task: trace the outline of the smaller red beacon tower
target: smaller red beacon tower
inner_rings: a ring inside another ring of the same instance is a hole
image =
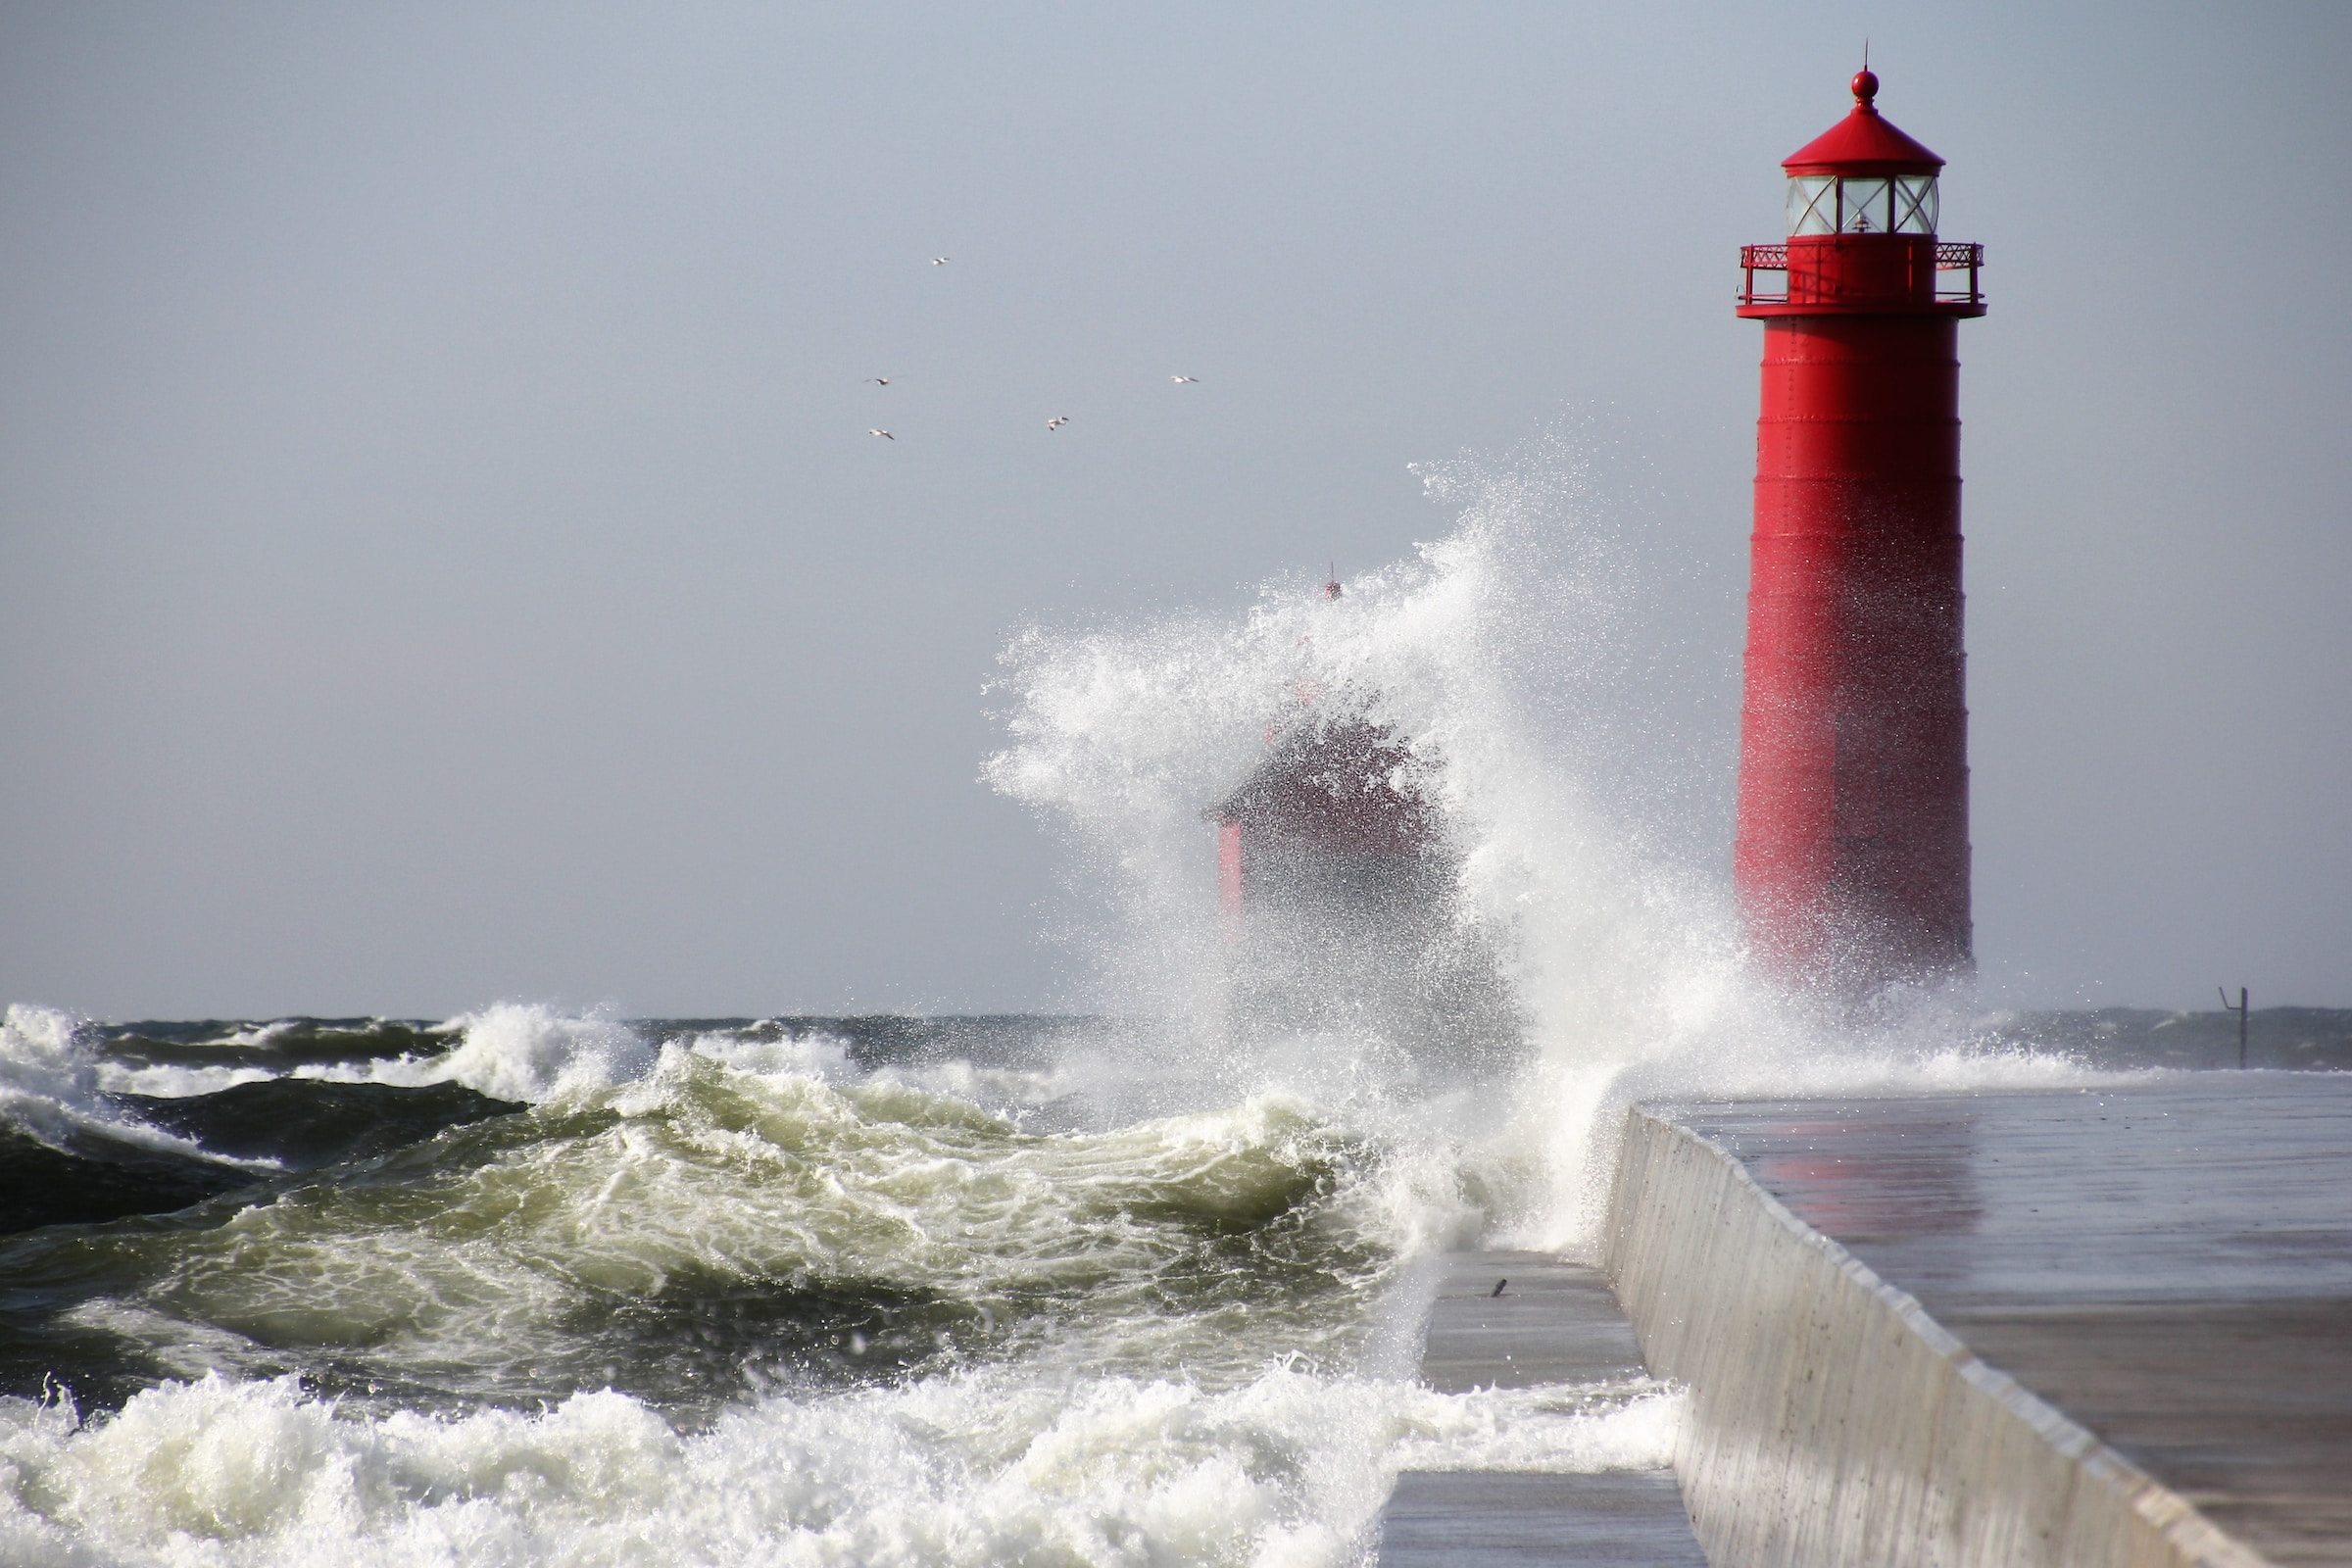
[[[1786,243],[1743,247],[1739,316],[1764,321],[1735,876],[1750,939],[1765,963],[1785,980],[1853,992],[1966,971],[1973,964],[1962,619],[1957,320],[1983,315],[1981,245],[1944,243],[1936,234],[1939,158],[1878,114],[1878,77],[1866,70],[1853,78],[1854,107],[1843,121],[1787,160],[1788,230]]]

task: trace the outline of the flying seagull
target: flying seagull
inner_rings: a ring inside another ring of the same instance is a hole
[[[1170,380],[1176,384],[1198,383],[1199,378],[1185,375],[1171,375]]]
[[[1047,420],[1047,426],[1050,431],[1055,430],[1070,421],[1068,416],[1056,416]]]
[[[890,430],[878,428],[872,428],[867,432],[870,436],[874,436],[895,441],[895,437]]]
[[[952,261],[952,258],[944,256],[938,256],[930,259],[930,265],[935,267],[945,265]]]
[[[893,378],[887,377],[870,377],[866,379],[867,383],[882,386],[890,385]]]

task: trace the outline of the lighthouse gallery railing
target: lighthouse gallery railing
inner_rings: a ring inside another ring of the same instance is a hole
[[[1981,243],[1937,242],[1934,246],[1935,282],[1932,297],[1938,303],[1983,305],[1980,274],[1984,262],[1984,247]],[[1788,247],[1786,243],[1741,246],[1742,282],[1737,298],[1741,305],[1788,304]],[[1778,292],[1757,286],[1758,272],[1780,273]],[[1965,281],[1946,282],[1945,274],[1965,272]]]

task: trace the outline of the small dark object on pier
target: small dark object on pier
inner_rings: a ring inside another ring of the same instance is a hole
[[[1491,1298],[1501,1297],[1508,1282],[1506,1278],[1498,1280],[1491,1295]]]

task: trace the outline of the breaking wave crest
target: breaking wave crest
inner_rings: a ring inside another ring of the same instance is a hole
[[[434,1032],[457,1037],[456,1047],[430,1055],[407,1055],[351,1066],[305,1066],[297,1073],[339,1081],[380,1082],[405,1087],[453,1082],[497,1100],[534,1103],[607,1088],[642,1077],[654,1064],[657,1053],[643,1036],[606,1010],[574,1015],[543,1004],[501,1003],[477,1012],[452,1018]]]
[[[53,1008],[12,1004],[0,1017],[0,1126],[54,1151],[71,1153],[95,1140],[130,1146],[139,1151],[207,1159],[207,1152],[191,1142],[153,1127],[125,1109],[106,1093],[102,1063],[89,1028],[74,1014]]]

